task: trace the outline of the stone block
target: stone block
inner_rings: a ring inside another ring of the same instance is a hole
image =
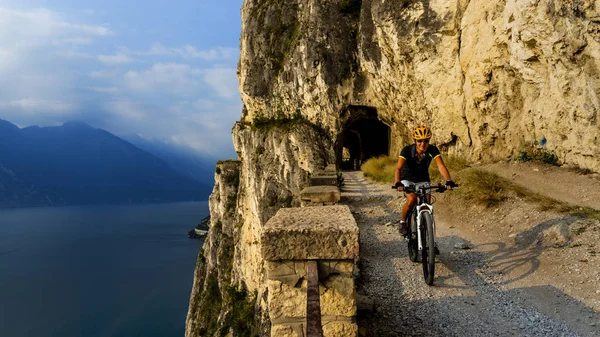
[[[304,188],[301,192],[301,201],[315,203],[335,203],[339,202],[341,194],[339,188],[336,186],[311,186]]]
[[[325,285],[320,287],[321,292],[320,300],[321,310],[321,314],[325,316],[332,316],[353,317],[357,314],[356,299],[356,292],[354,284],[354,279],[351,277],[337,275],[333,275],[325,281]]]
[[[337,175],[337,171],[335,165],[333,164],[329,164],[321,171],[320,171],[319,175]]]
[[[272,280],[276,280],[281,282],[289,286],[294,287],[298,283],[301,278],[305,277],[306,273],[306,269],[302,261],[283,261],[279,262],[275,261],[267,261],[267,278]]]
[[[336,205],[334,206],[318,206],[307,208],[282,208],[264,225],[261,237],[263,259],[272,261],[281,260],[295,260],[328,259],[348,260],[357,258],[359,254],[359,229],[347,205]]]
[[[273,324],[289,321],[291,319],[305,319],[306,315],[307,299],[307,281],[303,280],[300,287],[292,287],[275,280],[267,280],[269,313],[270,319]]]
[[[310,181],[310,185],[313,186],[319,186],[323,185],[328,186],[337,186],[338,179],[336,175],[321,175],[317,176],[311,177]]]
[[[305,336],[304,332],[305,328],[303,324],[274,324],[271,328],[271,337],[303,337]]]
[[[353,337],[358,336],[358,327],[356,323],[344,322],[330,322],[323,325],[323,337]]]
[[[348,276],[352,276],[354,271],[354,260],[318,260],[319,272],[319,279],[324,280],[332,274],[338,274]]]

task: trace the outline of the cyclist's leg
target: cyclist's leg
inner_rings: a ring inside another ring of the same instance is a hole
[[[400,229],[399,227],[400,233],[404,236],[408,236],[408,230],[407,219],[411,211],[416,203],[416,193],[404,193],[406,200],[404,205],[402,209],[402,219],[400,223]],[[405,186],[414,186],[414,183],[407,180],[402,180],[401,183]]]
[[[405,192],[404,194],[406,198],[406,201],[403,207],[402,212],[402,221],[406,221],[409,214],[412,209],[415,205],[417,200],[416,194],[414,193],[407,193]],[[415,186],[415,183],[407,180],[402,180],[401,182],[405,187],[410,186]]]
[[[417,198],[415,193],[405,193],[406,201],[403,207],[402,212],[402,217],[403,221],[406,221],[410,212],[416,204]]]

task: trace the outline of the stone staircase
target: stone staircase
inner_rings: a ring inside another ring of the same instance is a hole
[[[358,328],[355,321],[357,309],[354,279],[355,263],[359,255],[359,229],[347,205],[337,205],[340,200],[340,190],[338,186],[342,178],[336,172],[334,167],[330,166],[311,179],[311,185],[301,191],[301,208],[282,208],[265,225],[261,236],[262,244],[262,256],[267,265],[268,299],[271,328],[271,336],[286,337],[323,336],[327,337],[340,336],[358,336]]]

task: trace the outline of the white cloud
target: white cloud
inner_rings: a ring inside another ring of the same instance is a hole
[[[61,51],[56,53],[56,54],[65,58],[72,59],[88,59],[92,58],[92,56],[86,53],[79,52],[71,50],[67,50],[69,51]]]
[[[92,57],[78,48],[82,46],[89,46],[98,38],[114,34],[106,26],[75,23],[65,19],[58,13],[44,8],[16,10],[0,5],[0,103],[18,117],[18,113],[36,114],[43,118],[51,114],[55,115],[59,112],[69,115],[76,106],[73,91],[77,86],[77,62],[88,60]]]
[[[119,93],[121,90],[119,88],[115,87],[96,87],[92,86],[87,88],[93,91],[99,93],[114,94]]]
[[[123,53],[118,53],[114,55],[98,55],[97,57],[99,61],[107,65],[115,65],[124,64],[132,62],[134,60],[127,55]]]
[[[203,78],[206,83],[220,96],[224,98],[232,98],[239,97],[238,83],[236,75],[236,68],[214,68],[204,70],[204,74]]]
[[[88,45],[92,44],[93,40],[92,38],[88,37],[72,37],[70,38],[65,38],[56,40],[55,43],[58,45],[73,45],[77,46],[82,45]]]
[[[71,103],[61,101],[51,100],[40,100],[32,98],[23,98],[23,99],[8,101],[0,102],[0,108],[16,108],[26,113],[29,112],[38,112],[42,111],[46,113],[53,113],[57,112],[60,113],[69,112],[75,109],[75,105]]]
[[[119,101],[114,101],[107,103],[107,107],[110,112],[118,116],[123,118],[127,121],[142,121],[146,115],[143,108],[141,104],[128,100],[121,100]]]
[[[114,33],[108,28],[103,26],[97,25],[76,24],[64,21],[58,13],[50,10],[41,8],[28,10],[16,10],[0,7],[0,20],[3,28],[0,32],[0,42],[22,45],[42,45],[54,42],[52,38],[61,38],[66,36],[72,38],[84,38],[90,36],[106,36]]]
[[[188,95],[193,93],[198,90],[200,82],[196,77],[199,71],[186,64],[168,63],[156,63],[148,70],[140,72],[134,71],[128,71],[124,76],[125,83],[131,89],[136,91],[151,92],[159,91],[182,95]]]
[[[119,72],[114,71],[110,70],[112,71],[93,71],[89,73],[89,77],[95,79],[112,79],[120,76]]]
[[[217,101],[206,99],[197,99],[192,105],[193,107],[199,111],[213,111],[217,109],[219,105]]]
[[[238,54],[238,48],[222,47],[218,47],[206,50],[200,50],[190,45],[186,45],[179,47],[166,47],[159,43],[155,43],[148,51],[136,53],[140,55],[152,55],[173,56],[177,56],[188,59],[195,58],[201,59],[205,61],[213,61],[230,60],[236,58]]]

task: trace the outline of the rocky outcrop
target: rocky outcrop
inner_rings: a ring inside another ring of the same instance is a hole
[[[216,331],[234,331],[228,313],[234,311],[230,305],[211,312],[210,304],[228,302],[227,287],[247,292],[248,304],[260,310],[253,329],[257,334],[268,335],[266,317],[265,263],[260,257],[260,234],[265,223],[279,208],[300,205],[300,189],[308,185],[309,176],[336,160],[335,153],[343,153],[340,142],[347,126],[369,111],[389,127],[389,152],[393,154],[406,144],[409,129],[420,123],[432,125],[433,141],[446,153],[460,155],[473,160],[494,160],[512,157],[537,143],[545,151],[556,154],[560,162],[600,172],[600,147],[598,119],[600,84],[600,10],[596,2],[575,0],[511,0],[497,1],[475,0],[330,0],[245,0],[242,9],[241,51],[238,74],[244,107],[240,121],[233,127],[233,141],[239,157],[237,184],[228,183],[221,175],[216,175],[216,185],[211,198],[211,229],[199,259],[187,322],[187,335],[214,335]],[[202,310],[212,313],[216,323],[201,322]],[[204,295],[212,292],[219,294],[220,302]],[[231,252],[223,251],[230,244]],[[215,284],[210,275],[217,275]]]
[[[600,84],[598,65],[600,58],[600,10],[594,2],[573,0],[508,0],[504,1],[462,0],[383,1],[379,0],[297,1],[249,1],[244,2],[242,12],[243,24],[239,73],[241,93],[247,110],[243,120],[251,121],[257,116],[292,115],[298,111],[312,122],[322,124],[335,138],[343,131],[347,107],[354,105],[376,108],[379,118],[392,129],[392,153],[401,146],[409,128],[418,123],[430,124],[434,131],[434,143],[441,144],[451,152],[467,156],[472,159],[500,159],[515,155],[524,148],[542,140],[548,150],[556,153],[561,161],[598,171],[600,148],[598,116]]]
[[[264,120],[254,126],[238,122],[234,128],[234,144],[241,160],[218,162],[215,174],[215,186],[209,201],[211,220],[210,230],[198,258],[186,324],[186,336],[211,336],[229,332],[236,336],[245,334],[237,330],[242,326],[247,334],[269,335],[270,324],[268,320],[265,266],[261,256],[260,232],[266,221],[282,207],[300,206],[300,189],[307,184],[311,173],[322,169],[333,160],[332,145],[319,127],[300,119],[281,119],[277,120]],[[234,300],[243,303],[240,307],[249,309],[243,310],[233,305]]]

